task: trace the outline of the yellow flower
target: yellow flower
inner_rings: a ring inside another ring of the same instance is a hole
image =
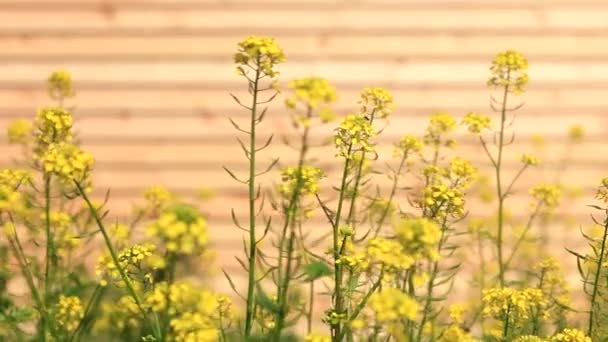
[[[71,75],[68,72],[59,70],[54,72],[49,76],[47,81],[48,89],[49,94],[51,98],[58,100],[60,99],[73,97],[75,94],[73,88],[73,84]]]
[[[446,329],[445,329],[438,340],[438,342],[471,342],[476,341],[470,334],[466,332],[457,325],[451,325]]]
[[[480,134],[482,130],[491,128],[492,124],[491,120],[488,116],[481,114],[471,112],[466,114],[463,120],[463,124],[466,124],[469,132],[475,134]]]
[[[449,307],[449,315],[455,324],[462,324],[463,320],[463,316],[465,312],[466,309],[464,305],[460,304],[454,304]]]
[[[437,148],[441,143],[441,138],[442,136],[451,132],[455,129],[457,122],[453,115],[445,112],[438,112],[431,115],[427,129],[423,140],[426,145],[431,145]],[[454,144],[454,140],[446,140],[444,143],[448,148],[453,147]]]
[[[549,339],[550,342],[592,342],[592,339],[584,334],[582,331],[575,329],[565,329],[560,333],[556,334]]]
[[[66,330],[67,332],[71,332],[75,330],[84,316],[84,309],[81,302],[79,297],[73,296],[67,296],[61,295],[58,302],[55,307],[55,319],[58,325],[62,328]]]
[[[164,243],[167,250],[173,253],[191,255],[196,253],[203,254],[209,242],[207,232],[207,221],[196,209],[188,205],[179,203],[166,209],[161,215],[159,219],[154,222],[148,227],[147,232],[148,236],[156,237]]]
[[[602,179],[601,184],[598,188],[596,195],[596,199],[603,201],[604,203],[608,203],[608,177],[606,177]]]
[[[335,145],[338,151],[336,156],[343,157],[347,159],[353,159],[356,152],[372,152],[374,149],[372,138],[375,137],[376,133],[375,129],[365,117],[351,114],[346,116],[346,117],[337,129],[334,138]]]
[[[160,263],[158,257],[154,254],[156,247],[151,244],[137,244],[124,249],[118,253],[117,258],[120,265],[130,279],[147,283],[151,282],[151,276],[153,271],[159,268],[163,268],[164,264]],[[119,270],[110,255],[106,254],[99,257],[96,267],[96,274],[100,279],[100,285],[105,286],[111,283],[116,283],[117,286],[124,286]]]
[[[76,145],[69,143],[55,143],[50,145],[47,151],[41,157],[42,164],[45,172],[57,175],[64,184],[68,186],[72,186],[74,181],[76,181],[87,190],[90,185],[90,174],[95,162],[94,158],[90,153],[83,151]]]
[[[237,72],[243,76],[246,72],[245,67],[250,67],[254,69],[259,69],[262,74],[272,78],[278,75],[278,71],[274,70],[274,65],[287,61],[284,52],[273,38],[251,36],[238,43],[238,50],[234,57],[234,62],[240,66],[237,68]]]
[[[303,165],[301,168],[295,167],[287,167],[281,171],[282,184],[279,187],[279,192],[286,198],[291,199],[296,188],[299,188],[299,196],[308,195],[314,195],[318,193],[320,189],[319,186],[319,180],[325,176],[324,172],[319,168],[307,165]]]
[[[287,107],[293,109],[295,108],[298,102],[302,103],[307,107],[314,109],[318,109],[320,104],[327,105],[336,101],[337,99],[337,94],[335,88],[325,79],[317,77],[306,77],[308,78],[297,79],[290,82],[288,86],[293,92],[291,96],[287,98],[286,103]],[[329,108],[325,106],[322,108]]]
[[[519,324],[529,319],[533,309],[539,311],[546,307],[548,303],[543,293],[540,289],[532,288],[526,288],[521,290],[510,288],[493,288],[483,290],[482,300],[484,304],[483,313],[485,317],[492,317],[503,321],[508,319],[514,324]]]
[[[409,268],[417,261],[410,255],[406,254],[406,251],[402,244],[396,240],[380,238],[374,238],[369,241],[367,245],[366,252],[369,262],[375,264],[381,264],[386,272],[398,272]]]
[[[405,218],[400,220],[394,228],[397,241],[406,249],[406,253],[413,256],[417,259],[424,257],[427,257],[436,260],[439,256],[437,252],[437,245],[441,237],[441,228],[434,222],[425,218]]]
[[[508,87],[508,90],[516,94],[523,92],[529,80],[529,76],[527,72],[528,67],[528,63],[525,57],[519,52],[512,50],[508,50],[503,52],[498,53],[494,59],[490,68],[491,76],[487,83],[488,87]]]
[[[529,154],[523,154],[520,159],[520,160],[524,165],[529,166],[537,166],[540,162],[540,161],[536,156]]]
[[[72,129],[73,121],[71,113],[62,108],[56,107],[46,107],[38,109],[34,124],[35,128],[34,133],[37,144],[36,155],[42,155],[48,146],[54,143],[68,143],[72,141]]]
[[[396,157],[400,157],[407,156],[411,153],[415,153],[421,150],[423,145],[421,141],[416,137],[412,135],[404,135],[396,145],[394,151],[393,155]]]
[[[525,336],[520,336],[513,340],[515,341],[512,342],[546,342],[547,340],[537,336],[529,335],[523,335]]]
[[[382,323],[386,323],[404,320],[414,320],[417,314],[418,306],[417,302],[399,289],[395,288],[383,288],[383,289],[372,294],[369,299],[368,305],[374,312],[377,322]]]
[[[534,187],[530,190],[530,194],[533,196],[536,201],[550,208],[554,208],[558,206],[561,195],[561,190],[559,186],[550,184],[541,184]]]
[[[584,138],[585,134],[584,126],[577,124],[575,125],[570,126],[568,134],[570,141],[577,143],[581,142]]]
[[[307,335],[304,340],[306,342],[331,342],[331,338],[329,335],[314,333],[310,333],[312,334]]]
[[[365,88],[362,93],[359,103],[362,107],[361,110],[361,114],[370,116],[370,117],[375,117],[386,118],[392,112],[395,107],[393,100],[393,97],[386,89],[378,87],[373,87],[371,88]]]
[[[7,131],[8,140],[10,144],[26,144],[30,142],[32,137],[32,124],[29,120],[25,119],[17,119],[10,124]]]

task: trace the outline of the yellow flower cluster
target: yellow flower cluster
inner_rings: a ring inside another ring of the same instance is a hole
[[[471,112],[466,114],[462,123],[466,125],[469,132],[475,134],[479,134],[485,129],[490,129],[492,126],[491,118],[483,114],[473,113],[475,112]]]
[[[51,144],[48,149],[41,158],[43,166],[45,172],[57,175],[64,184],[70,186],[76,181],[85,187],[89,187],[89,177],[95,162],[93,155],[80,149],[77,145],[62,142]]]
[[[592,342],[592,339],[584,334],[582,331],[575,329],[564,329],[563,331],[553,336],[549,340],[549,342]]]
[[[388,323],[405,320],[414,320],[417,314],[418,306],[417,302],[399,289],[395,288],[383,288],[383,289],[372,294],[369,299],[368,305],[373,310],[377,323]]]
[[[393,96],[386,89],[379,87],[374,87],[370,88],[365,88],[362,93],[359,103],[362,107],[361,110],[361,114],[373,117],[385,118],[388,117],[395,107]]]
[[[308,335],[307,335],[304,340],[306,342],[331,342],[331,337],[328,335],[323,334],[312,333]]]
[[[410,268],[416,261],[411,255],[407,254],[403,245],[398,241],[392,239],[378,238],[374,238],[368,242],[366,250],[367,259],[370,264],[381,264],[385,272],[389,273],[398,272]]]
[[[48,146],[54,143],[71,142],[72,140],[72,129],[73,121],[71,113],[62,108],[56,107],[47,107],[38,109],[34,122],[35,130],[35,137],[38,145],[36,151],[38,155],[42,154]]]
[[[0,213],[5,211],[12,212],[16,214],[20,214],[24,213],[26,209],[25,200],[23,193],[17,190],[17,186],[13,185],[10,179],[3,180],[5,179],[0,178]]]
[[[444,330],[440,337],[437,341],[440,342],[472,342],[476,341],[471,335],[463,330],[463,329],[456,325],[451,325]]]
[[[167,208],[161,215],[159,219],[152,223],[147,229],[148,236],[156,237],[162,241],[169,252],[186,255],[191,255],[196,253],[203,254],[209,242],[207,232],[207,220],[192,206],[180,203]]]
[[[532,288],[517,289],[511,288],[494,288],[483,290],[482,300],[484,305],[483,312],[484,316],[488,317],[492,317],[503,321],[508,319],[514,324],[518,324],[529,319],[533,310],[541,310],[549,304],[543,293],[540,289]]]
[[[604,177],[606,178],[603,178],[599,187],[598,188],[596,195],[596,199],[603,201],[606,204],[608,204],[608,177]]]
[[[334,138],[335,145],[338,151],[336,156],[343,157],[347,159],[352,159],[355,153],[360,151],[369,152],[374,151],[374,148],[372,138],[376,136],[376,131],[369,121],[365,117],[352,114],[349,113],[337,129]]]
[[[240,74],[244,74],[244,70],[241,66],[247,66],[253,68],[254,70],[258,68],[263,75],[266,75],[272,78],[278,75],[278,71],[274,70],[275,65],[286,61],[286,57],[282,49],[273,38],[265,37],[251,36],[238,43],[238,50],[234,57],[235,63],[241,65],[236,69]]]
[[[130,279],[142,281],[148,283],[152,283],[152,271],[162,268],[165,266],[162,258],[154,253],[157,248],[152,244],[137,244],[122,250],[117,257],[121,267]],[[100,279],[100,285],[105,286],[110,283],[114,283],[120,286],[124,285],[117,266],[113,261],[110,255],[105,254],[99,257],[96,267],[96,274]]]
[[[529,154],[523,154],[520,159],[520,160],[524,165],[529,166],[536,166],[541,163],[540,162],[539,158],[533,155]]]
[[[122,331],[128,328],[138,328],[142,319],[140,310],[133,298],[129,294],[121,297],[115,302],[110,303],[104,302],[101,305],[101,316],[94,324],[93,329],[95,332],[110,331]]]
[[[528,63],[525,57],[519,52],[511,50],[508,50],[503,52],[498,53],[494,59],[490,68],[491,77],[486,84],[490,87],[508,87],[508,90],[517,94],[523,92],[529,80],[529,76],[527,72],[528,67]]]
[[[171,329],[171,333],[168,340],[176,342],[215,342],[219,340],[219,332],[209,317],[197,312],[186,312],[171,320],[170,325]]]
[[[30,172],[24,170],[8,169],[3,169],[0,173],[0,185],[5,185],[13,189],[17,189],[24,183],[31,181],[32,177]]]
[[[423,194],[424,198],[423,206],[430,211],[430,214],[436,217],[444,217],[448,215],[458,218],[463,217],[465,213],[464,205],[465,205],[464,195],[460,189],[456,188],[451,188],[443,184],[432,184],[424,188]]]
[[[444,112],[438,112],[431,115],[424,139],[424,144],[431,145],[437,147],[441,144],[441,136],[451,132],[454,130],[457,124],[456,120],[452,114]],[[453,146],[454,144],[453,140],[446,141],[446,146],[449,147]]]
[[[407,254],[412,256],[416,259],[427,257],[433,260],[438,259],[437,245],[441,237],[441,228],[434,222],[425,218],[405,218],[400,220],[394,228],[396,238],[405,249]]]
[[[319,182],[326,174],[319,168],[307,165],[303,165],[301,168],[295,167],[290,167],[284,168],[281,172],[282,183],[279,187],[279,192],[287,198],[291,198],[293,195],[296,188],[299,188],[298,193],[300,196],[305,195],[313,195],[319,193]]]
[[[577,125],[572,125],[569,129],[568,136],[571,142],[578,143],[580,142],[584,139],[585,135],[585,131],[583,126],[581,125],[575,124]]]
[[[337,99],[337,94],[335,88],[330,84],[328,80],[318,77],[306,77],[308,78],[297,79],[290,82],[288,86],[293,92],[292,96],[288,97],[285,102],[287,107],[292,109],[296,108],[298,102],[302,103],[307,107],[314,109],[318,108],[320,104],[326,105],[335,102]]]
[[[411,153],[415,153],[421,150],[423,145],[421,141],[416,137],[412,135],[405,135],[401,137],[399,142],[395,146],[393,155],[396,157],[402,157],[407,156]]]
[[[30,142],[32,137],[32,125],[30,121],[26,119],[17,119],[10,124],[7,131],[8,140],[10,144],[26,144]]]
[[[547,342],[547,340],[543,338],[537,336],[529,335],[523,335],[525,336],[520,336],[514,339],[513,342]]]
[[[50,218],[51,224],[53,228],[55,240],[55,245],[60,255],[64,255],[68,252],[76,248],[81,245],[81,241],[79,237],[70,230],[72,223],[72,219],[69,213],[63,212],[50,212]],[[44,214],[41,214],[42,218],[44,219]]]
[[[51,97],[56,100],[73,97],[75,94],[73,87],[72,77],[70,73],[61,70],[53,72],[47,79],[48,92]]]
[[[462,189],[468,187],[472,181],[476,179],[478,174],[477,169],[472,165],[470,161],[457,157],[450,161],[449,169],[448,167],[447,172],[447,176],[452,182],[457,187]]]
[[[58,325],[62,328],[66,330],[67,332],[71,332],[75,330],[84,316],[84,309],[81,302],[80,298],[75,296],[67,296],[61,295],[55,308],[55,319]]]
[[[558,206],[561,195],[561,190],[559,186],[551,184],[541,184],[534,187],[530,190],[530,194],[534,197],[535,201],[540,203],[550,208],[554,208]]]

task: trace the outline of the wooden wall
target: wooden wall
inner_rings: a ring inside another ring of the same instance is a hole
[[[340,93],[339,114],[355,109],[359,91],[366,86],[384,86],[393,92],[399,107],[391,120],[392,125],[381,140],[384,152],[402,133],[421,133],[429,114],[440,109],[461,116],[470,111],[489,112],[487,81],[489,64],[496,51],[516,48],[528,57],[531,67],[529,92],[519,98],[526,103],[515,119],[516,143],[509,149],[507,169],[515,171],[518,154],[530,150],[533,134],[544,134],[547,143],[546,168],[523,180],[512,204],[525,214],[516,199],[527,200],[526,189],[538,180],[550,180],[565,148],[568,126],[581,122],[588,133],[584,145],[573,148],[566,178],[585,189],[588,200],[608,165],[608,116],[608,1],[597,0],[238,0],[0,0],[0,127],[5,127],[12,119],[34,116],[35,108],[49,103],[43,82],[50,71],[64,68],[74,75],[78,96],[69,104],[75,106],[76,125],[86,148],[97,156],[96,184],[100,194],[108,187],[112,188],[111,208],[118,216],[129,213],[129,203],[140,198],[144,188],[153,184],[164,185],[190,199],[201,186],[213,188],[219,197],[207,206],[213,239],[225,257],[238,252],[241,233],[232,227],[229,217],[230,207],[245,209],[247,189],[233,182],[220,167],[224,164],[243,174],[246,168],[227,117],[243,120],[247,115],[230,99],[229,92],[245,96],[245,83],[235,75],[232,57],[237,42],[251,33],[276,37],[288,56],[288,63],[280,66],[282,84],[295,77],[321,75],[334,83]],[[281,99],[271,106],[265,132],[283,132],[290,127]],[[461,139],[463,152],[483,168],[488,164],[472,140]],[[277,145],[263,154],[262,161],[281,154],[284,164],[290,160],[287,148]],[[335,167],[331,148],[317,151],[322,166]],[[0,163],[6,166],[19,150],[1,145]],[[584,202],[568,209],[583,219],[587,216]],[[318,131],[315,136],[319,140],[328,132]],[[321,217],[314,222],[323,228]]]

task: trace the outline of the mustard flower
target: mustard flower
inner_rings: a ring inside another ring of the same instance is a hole
[[[75,330],[84,316],[84,308],[79,297],[73,296],[67,296],[61,295],[58,302],[55,307],[55,319],[57,323],[60,327],[64,329],[68,332],[71,332]]]
[[[54,230],[55,246],[57,248],[59,255],[64,255],[68,252],[73,250],[81,245],[81,239],[73,232],[70,229],[72,225],[72,219],[71,215],[65,212],[52,211],[50,214],[50,221]],[[44,219],[44,214],[42,214],[40,218]]]
[[[455,324],[462,324],[464,320],[463,321],[463,316],[465,312],[466,309],[464,305],[460,304],[451,304],[449,308],[449,316]]]
[[[568,329],[568,328],[553,336],[549,340],[549,342],[592,342],[592,339],[584,334],[582,331],[575,329]]]
[[[407,254],[412,255],[417,259],[424,257],[430,258],[434,260],[438,259],[437,245],[441,237],[441,229],[438,224],[425,218],[403,218],[398,222],[394,228],[396,238],[405,249]]]
[[[476,341],[471,335],[463,330],[463,329],[456,325],[451,325],[443,331],[441,335],[437,341],[440,342],[472,342]]]
[[[31,173],[27,171],[23,170],[13,169],[3,169],[0,173],[0,185],[5,185],[11,188],[16,190],[23,184],[31,181],[32,177]]]
[[[402,157],[407,156],[411,153],[415,153],[421,150],[423,145],[421,141],[416,137],[412,135],[405,135],[401,137],[399,142],[395,146],[393,155],[396,157]]]
[[[131,295],[126,295],[121,297],[116,301],[111,303],[103,302],[101,304],[101,314],[100,318],[96,320],[93,326],[93,331],[97,332],[114,331],[122,331],[128,328],[134,329],[139,328],[142,320],[141,312]]]
[[[303,165],[301,168],[295,167],[290,167],[284,168],[281,172],[282,183],[279,187],[279,192],[287,198],[291,198],[296,188],[299,188],[299,195],[315,195],[320,191],[319,182],[325,175],[323,171],[319,168],[307,165]]]
[[[537,166],[540,162],[539,158],[533,155],[529,154],[523,154],[520,158],[520,160],[524,165],[529,166]]]
[[[285,102],[287,107],[292,109],[296,108],[297,103],[302,103],[307,107],[314,109],[318,109],[322,105],[321,109],[327,109],[332,110],[326,105],[328,105],[337,101],[337,94],[335,88],[325,79],[318,77],[306,77],[308,78],[297,79],[290,82],[288,86],[293,92],[293,94],[287,98]]]
[[[147,232],[148,236],[155,237],[162,241],[165,245],[168,251],[184,255],[191,255],[196,253],[203,254],[209,242],[207,231],[207,221],[196,209],[191,206],[184,204],[177,204],[166,209],[161,215],[159,219],[154,222],[148,227]]]
[[[470,161],[457,157],[450,161],[450,164],[447,170],[447,177],[452,180],[457,187],[462,188],[468,187],[472,181],[476,179],[478,174],[477,169],[472,165]]]
[[[51,98],[56,100],[73,97],[75,94],[73,87],[72,77],[70,73],[62,70],[53,72],[47,79],[48,92]]]
[[[387,323],[405,320],[414,320],[417,314],[418,306],[417,302],[399,289],[388,287],[376,292],[370,296],[368,304],[373,311],[377,322],[382,323]]]
[[[362,151],[367,152],[372,152],[374,149],[372,138],[376,136],[376,131],[369,121],[365,117],[349,114],[335,131],[334,139],[335,145],[338,151],[336,156],[343,157],[347,159],[353,159],[356,152]]]
[[[596,199],[603,201],[604,203],[608,203],[608,177],[606,177],[602,179],[601,184],[598,188],[596,195]]]
[[[487,83],[488,87],[508,87],[508,90],[516,94],[524,92],[527,84],[529,80],[529,76],[527,72],[528,67],[528,63],[525,57],[519,52],[512,50],[508,50],[503,52],[498,53],[492,62],[492,66],[490,68],[491,76]]]
[[[18,119],[12,122],[11,122],[7,130],[8,140],[10,144],[26,144],[31,141],[33,129],[32,124],[29,120],[25,119]]]
[[[94,158],[90,153],[83,151],[76,145],[69,143],[55,143],[50,145],[48,149],[41,157],[43,168],[46,173],[51,173],[58,176],[62,183],[68,186],[72,186],[74,181],[78,182],[84,187],[86,192],[90,190],[90,175],[95,162]]]
[[[451,188],[443,184],[431,184],[424,188],[423,193],[424,198],[422,203],[424,208],[428,209],[430,213],[438,217],[444,217],[447,215],[458,218],[464,217],[465,211],[464,207],[465,203],[464,195],[460,189],[456,188]]]
[[[509,288],[493,288],[483,290],[482,299],[484,305],[483,312],[484,316],[488,317],[492,317],[503,321],[509,319],[512,324],[519,324],[529,319],[533,311],[540,311],[549,304],[543,293],[540,289],[532,288],[517,289]]]
[[[429,120],[429,125],[427,126],[426,133],[423,140],[425,144],[430,145],[437,147],[440,145],[442,136],[451,132],[455,129],[457,122],[453,115],[445,112],[438,112],[433,114],[432,114]],[[445,143],[447,147],[452,147],[454,143],[452,140],[447,140]]]
[[[215,342],[219,340],[219,331],[213,322],[210,317],[197,312],[186,312],[170,320],[171,333],[168,340],[175,342],[189,342],[193,341],[200,342]]]
[[[368,257],[371,264],[381,264],[384,270],[389,273],[401,271],[409,268],[417,261],[410,255],[406,254],[406,251],[402,244],[396,240],[380,238],[374,238],[367,243],[366,254]]]
[[[311,333],[306,336],[304,340],[306,342],[331,342],[331,337],[328,335],[315,333]]]
[[[137,244],[130,247],[126,248],[119,252],[117,257],[120,265],[131,280],[138,280],[149,284],[152,280],[152,272],[157,269],[165,267],[161,257],[155,254],[156,247],[151,244]],[[115,283],[120,286],[123,286],[121,276],[117,266],[109,254],[105,254],[99,257],[96,267],[96,274],[100,279],[100,285],[105,286],[111,283]]]
[[[463,119],[462,123],[466,125],[469,132],[475,134],[479,134],[485,129],[490,129],[492,126],[491,118],[483,114],[473,113],[475,112],[467,113]]]
[[[534,187],[530,190],[530,193],[534,198],[536,202],[539,202],[549,208],[554,208],[558,206],[561,195],[561,190],[559,186],[551,184],[541,184]]]
[[[42,154],[47,147],[54,143],[72,142],[72,129],[73,121],[71,113],[64,109],[59,107],[45,107],[38,110],[34,122],[35,129],[34,134],[37,144],[36,154],[38,155]]]
[[[18,191],[13,187],[9,185],[0,183],[0,213],[9,212],[17,214],[21,214],[25,213],[26,209],[25,199],[22,193]]]
[[[361,110],[361,114],[382,118],[387,118],[395,107],[393,97],[386,89],[379,87],[373,87],[371,88],[365,88],[362,93],[359,103],[362,107]]]
[[[584,138],[585,134],[585,131],[583,126],[579,124],[575,124],[577,125],[571,125],[569,129],[568,136],[571,142],[577,143],[581,142]]]
[[[547,340],[543,338],[537,336],[529,335],[523,335],[525,336],[520,336],[514,339],[513,342],[547,342]]]
[[[246,66],[259,69],[262,74],[271,77],[271,78],[276,76],[280,73],[274,69],[275,65],[286,61],[285,54],[274,38],[251,36],[238,43],[238,50],[234,57],[234,61],[238,65],[237,72],[240,74],[244,74],[243,66]]]

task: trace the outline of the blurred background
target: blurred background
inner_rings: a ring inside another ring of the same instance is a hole
[[[518,156],[525,152],[537,153],[545,165],[523,178],[510,202],[514,215],[527,216],[528,188],[539,182],[551,182],[561,178],[583,195],[559,211],[571,219],[550,227],[561,251],[564,243],[577,246],[584,242],[575,228],[590,223],[586,206],[608,165],[608,1],[598,0],[229,0],[0,0],[0,127],[17,118],[33,118],[37,107],[52,104],[46,92],[45,79],[50,72],[61,68],[73,74],[77,96],[66,104],[75,110],[76,126],[85,148],[96,156],[95,194],[100,200],[108,187],[112,189],[110,207],[114,216],[121,217],[131,213],[131,202],[140,200],[145,187],[162,184],[188,200],[198,196],[202,187],[217,194],[214,200],[202,206],[210,218],[210,234],[224,265],[235,265],[232,255],[241,253],[241,233],[230,222],[230,207],[245,214],[247,188],[233,181],[222,169],[223,164],[244,175],[247,165],[234,138],[235,132],[227,117],[245,121],[248,114],[234,103],[229,92],[246,99],[246,82],[235,74],[232,58],[237,42],[249,35],[269,35],[276,38],[285,51],[289,62],[278,66],[283,87],[292,79],[312,75],[325,77],[336,86],[340,99],[335,108],[340,117],[357,108],[358,95],[364,86],[384,86],[393,93],[398,108],[391,118],[391,125],[380,140],[390,160],[390,145],[405,133],[422,134],[431,113],[444,110],[460,117],[471,111],[492,114],[489,105],[490,90],[486,86],[491,60],[498,51],[515,48],[529,58],[531,79],[528,92],[516,98],[512,104],[526,103],[517,113],[512,130],[517,132],[513,145],[508,148],[506,167],[512,174],[519,166]],[[281,97],[270,106],[263,134],[290,132],[291,123]],[[457,135],[461,153],[487,173],[489,164],[477,142],[461,131]],[[280,155],[284,163],[290,161],[289,150],[277,139],[272,148],[262,154],[262,163]],[[337,167],[331,148],[318,153],[319,164],[329,171]],[[0,164],[5,167],[19,153],[18,147],[0,146]],[[586,134],[582,142],[573,143],[568,132],[574,124],[581,124]],[[319,142],[330,133],[329,129],[314,135]],[[324,220],[319,214],[313,225],[324,227]]]

